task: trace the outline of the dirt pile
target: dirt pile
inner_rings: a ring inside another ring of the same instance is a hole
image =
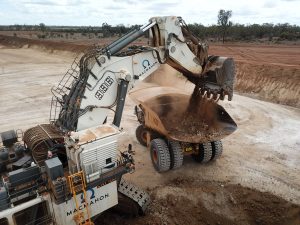
[[[300,50],[300,46],[284,45],[260,45],[240,44],[232,45],[228,44],[226,45],[220,45],[210,46],[210,54],[232,57],[235,59],[237,72],[235,86],[235,90],[248,95],[248,96],[277,103],[284,104],[300,108],[300,59],[299,54]]]
[[[159,186],[151,190],[152,202],[149,211],[146,216],[133,219],[123,218],[112,212],[107,212],[96,221],[102,224],[135,224],[140,225],[178,224],[200,225],[205,224],[222,225],[233,224],[290,225],[298,225],[300,222],[300,206],[295,205],[269,193],[265,192],[261,192],[241,186],[225,183],[177,178],[162,186]],[[112,222],[111,218],[114,218]]]
[[[237,72],[236,77],[235,90],[240,92],[247,93],[261,99],[271,101],[276,103],[289,105],[292,106],[300,107],[300,68],[266,64],[259,65],[251,64],[244,62],[237,62]]]

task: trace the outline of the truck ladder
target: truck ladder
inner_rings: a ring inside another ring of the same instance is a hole
[[[76,207],[76,213],[74,217],[74,219],[78,225],[93,225],[95,224],[91,221],[90,214],[88,207],[88,204],[86,200],[87,196],[86,191],[86,182],[85,177],[83,171],[81,171],[79,172],[68,176],[69,184],[71,193],[72,192]],[[83,201],[85,208],[86,213],[87,215],[87,219],[85,219],[85,215],[83,210],[79,210],[79,205],[77,199],[77,193],[81,192],[82,190],[83,196]]]

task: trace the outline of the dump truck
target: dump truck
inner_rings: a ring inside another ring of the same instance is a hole
[[[176,169],[182,166],[184,155],[191,155],[198,163],[205,163],[218,159],[222,154],[223,150],[222,139],[231,134],[238,128],[236,123],[222,106],[218,104],[218,99],[210,98],[207,93],[199,92],[197,87],[194,87],[194,92],[190,94],[180,89],[171,87],[161,86],[151,86],[146,88],[141,88],[131,92],[130,96],[137,104],[135,107],[135,114],[140,125],[136,129],[136,137],[141,145],[148,147],[154,168],[159,172],[165,172],[171,169]]]

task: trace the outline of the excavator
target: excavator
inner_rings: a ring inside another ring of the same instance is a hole
[[[149,195],[139,188],[123,179],[123,174],[135,172],[132,145],[122,151],[119,141],[123,131],[120,126],[127,93],[137,81],[143,80],[158,69],[161,64],[167,64],[176,69],[195,85],[194,96],[205,92],[205,96],[210,96],[210,100],[223,99],[226,95],[230,101],[233,94],[234,70],[234,62],[231,58],[212,56],[208,56],[208,46],[192,34],[182,18],[173,16],[151,18],[147,24],[133,30],[105,47],[94,46],[75,59],[72,65],[57,86],[52,88],[53,97],[51,103],[50,124],[40,124],[23,132],[11,130],[1,133],[0,162],[1,175],[0,190],[0,224],[55,224],[62,225],[93,224],[94,219],[103,212],[111,208],[121,206],[127,210],[135,211],[137,215],[144,213],[150,201]],[[130,45],[138,38],[143,36],[149,31],[149,41],[147,46],[136,46]]]

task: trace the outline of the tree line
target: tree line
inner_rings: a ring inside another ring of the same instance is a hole
[[[300,40],[300,26],[292,25],[288,23],[278,24],[267,23],[259,24],[251,24],[247,25],[241,24],[235,24],[229,21],[232,14],[231,11],[220,10],[218,16],[218,25],[205,26],[200,23],[187,24],[193,34],[203,40],[217,41],[250,41],[264,38],[270,41],[275,40]],[[110,25],[107,23],[102,23],[102,26],[48,26],[41,22],[39,25],[18,25],[0,26],[0,31],[39,31],[43,33],[48,32],[64,32],[72,35],[75,33],[80,33],[85,36],[91,34],[99,35],[99,37],[104,37],[121,36],[127,33],[134,28],[140,27],[138,26],[140,25],[126,26],[122,24],[114,26]]]
[[[215,39],[220,40],[224,39],[234,41],[248,41],[257,39],[266,38],[270,41],[274,39],[291,40],[300,40],[300,26],[295,25],[291,25],[287,23],[281,24],[274,24],[270,23],[246,25],[242,24],[233,24],[226,29],[226,35],[223,36],[222,27],[221,29],[219,25],[205,26],[201,24],[196,23],[188,25],[191,31],[197,36],[202,39]]]

